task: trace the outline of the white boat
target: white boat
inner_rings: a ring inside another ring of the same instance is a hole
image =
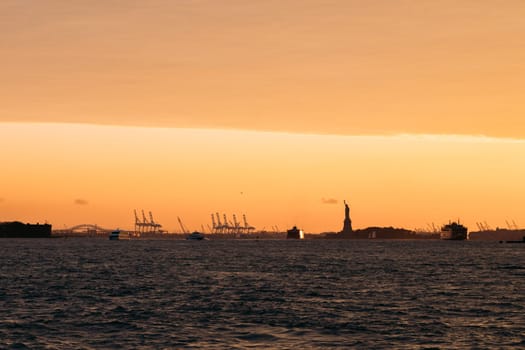
[[[185,238],[188,240],[205,240],[206,238],[204,234],[199,232],[194,232],[192,233]]]

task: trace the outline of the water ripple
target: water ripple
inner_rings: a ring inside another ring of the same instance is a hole
[[[522,315],[525,308],[525,258],[521,246],[505,247],[488,242],[465,242],[373,241],[214,241],[198,242],[172,241],[139,241],[113,242],[93,239],[51,240],[27,240],[5,239],[0,247],[0,326],[0,348],[15,349],[51,348],[64,349],[133,348],[137,349],[190,348],[277,348],[281,349],[314,348],[468,348],[524,348],[525,320]]]

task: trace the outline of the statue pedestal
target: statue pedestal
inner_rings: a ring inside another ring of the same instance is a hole
[[[348,218],[347,217],[344,221],[343,230],[339,233],[346,235],[351,234],[352,232],[351,220]]]

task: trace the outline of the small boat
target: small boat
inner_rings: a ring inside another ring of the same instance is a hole
[[[120,238],[120,230],[118,229],[116,230],[111,232],[109,236],[109,240],[119,240]]]
[[[186,240],[205,240],[206,238],[204,234],[196,231],[190,234],[186,237]]]
[[[288,230],[287,229],[287,234],[286,238],[289,239],[304,239],[304,232],[296,227],[295,225],[292,229]]]
[[[468,231],[467,227],[464,226],[459,223],[453,222],[442,227],[442,229],[440,233],[440,238],[443,240],[466,240],[468,237],[467,233]]]

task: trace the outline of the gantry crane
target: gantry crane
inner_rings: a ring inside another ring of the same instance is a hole
[[[188,234],[189,232],[182,222],[183,221],[179,218],[181,217],[177,217],[179,224],[181,229],[184,234]]]

